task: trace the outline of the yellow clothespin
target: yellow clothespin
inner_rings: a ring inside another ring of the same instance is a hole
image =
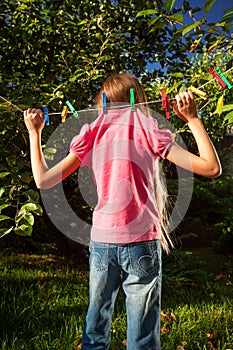
[[[67,106],[63,106],[62,113],[61,114],[62,122],[65,122],[67,115],[68,111],[68,107]]]
[[[208,98],[206,92],[203,91],[196,88],[192,86],[190,86],[189,89],[194,93],[200,97],[205,100]]]

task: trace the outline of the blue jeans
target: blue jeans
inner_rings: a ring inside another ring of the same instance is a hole
[[[82,344],[82,350],[108,350],[110,346],[110,337],[112,314],[118,291],[121,284],[126,296],[127,326],[127,350],[160,350],[160,320],[161,298],[161,249],[159,240],[140,242],[123,245],[118,245],[99,243],[91,241],[90,246],[90,273],[89,296],[89,304],[83,333]]]

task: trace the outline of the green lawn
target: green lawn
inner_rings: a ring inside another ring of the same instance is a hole
[[[0,258],[0,343],[0,350],[37,350],[54,349],[59,350],[78,349],[88,302],[88,271],[85,265],[81,268],[67,262],[65,258],[47,255],[12,255],[1,253]],[[161,330],[162,350],[189,350],[200,349],[233,350],[233,277],[233,260],[231,256],[216,255],[209,249],[190,252],[175,251],[168,257],[164,257],[164,272],[161,321]],[[111,350],[118,350],[125,349],[126,337],[126,323],[123,292],[120,292],[116,304],[112,326],[112,341]]]

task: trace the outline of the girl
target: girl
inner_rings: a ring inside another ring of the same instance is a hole
[[[199,150],[199,156],[187,151],[174,142],[171,132],[167,129],[158,129],[156,120],[147,114],[144,107],[136,109],[133,113],[131,108],[110,108],[105,116],[103,112],[93,123],[84,125],[79,134],[72,140],[69,153],[61,162],[49,170],[44,158],[41,147],[41,133],[44,126],[43,112],[37,109],[29,109],[23,113],[29,133],[32,170],[37,187],[43,189],[50,188],[69,175],[82,164],[92,168],[97,188],[98,202],[94,210],[90,247],[90,275],[89,304],[83,333],[82,350],[99,349],[109,349],[112,313],[116,297],[121,284],[126,296],[127,322],[127,350],[160,350],[161,265],[161,242],[164,249],[168,250],[169,238],[163,227],[164,202],[155,187],[154,174],[154,164],[158,164],[158,158],[166,158],[180,167],[206,177],[214,178],[220,175],[221,167],[217,154],[199,118],[196,103],[190,90],[177,95],[174,109],[179,118],[186,122],[194,136]],[[124,73],[109,77],[104,83],[96,99],[97,104],[101,109],[102,93],[106,92],[109,103],[130,103],[130,88],[134,87],[135,103],[144,103],[145,107],[147,101],[146,94],[137,79],[129,74]],[[158,187],[159,175],[157,171],[156,180]]]

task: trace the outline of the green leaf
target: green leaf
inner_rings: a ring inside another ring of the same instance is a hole
[[[26,236],[31,235],[32,231],[33,231],[33,227],[31,225],[23,224],[18,227],[14,229],[14,232],[18,235],[22,236]]]
[[[184,20],[184,18],[182,14],[177,14],[169,16],[168,15],[168,19],[172,21],[183,22]]]
[[[39,193],[31,189],[28,190],[23,193],[28,197],[29,201],[30,200],[34,202],[39,202],[40,197]]]
[[[32,211],[36,214],[38,215],[42,215],[43,214],[43,210],[41,206],[39,204],[32,203],[28,203],[24,204],[20,209],[20,212],[27,211],[25,212]]]
[[[156,24],[153,25],[152,29],[150,29],[149,33],[151,33],[160,28],[164,26],[162,25],[164,25],[162,21],[157,21]],[[159,20],[161,17],[158,17]]]
[[[225,22],[228,23],[230,22],[233,21],[233,12],[232,12],[228,14],[223,16],[224,17],[220,20]]]
[[[189,32],[202,24],[202,22],[200,21],[198,21],[190,25],[186,26],[183,28],[182,29],[182,34],[184,35],[188,33]]]
[[[226,121],[230,124],[233,123],[233,111],[230,112],[225,116],[224,121]]]
[[[214,4],[216,1],[217,0],[208,0],[204,5],[204,10],[207,14],[209,12],[211,8]]]
[[[34,217],[31,213],[27,213],[23,218],[23,219],[26,223],[27,224],[31,225],[32,227],[34,224]]]
[[[57,150],[56,148],[47,148],[46,147],[45,152],[52,154],[54,154],[58,151]]]
[[[55,96],[60,99],[64,99],[64,95],[62,91],[56,91]]]
[[[158,16],[158,17],[151,18],[148,22],[148,25],[149,27],[153,25],[159,20],[160,20],[161,17]]]
[[[6,228],[1,228],[0,231],[0,238],[1,238],[9,233],[13,230],[14,226],[13,225],[10,229]]]
[[[225,105],[220,107],[215,110],[213,114],[220,113],[218,112],[223,112],[231,110],[233,110],[233,104],[227,104]]]
[[[173,73],[169,74],[169,75],[174,77],[183,78],[184,76],[184,74],[180,72],[177,72]]]
[[[10,217],[5,215],[0,215],[0,221],[6,220],[11,218]]]
[[[21,177],[22,182],[24,182],[28,184],[31,182],[32,178],[31,174],[27,173],[23,173]]]
[[[166,0],[164,4],[164,8],[169,12],[171,11],[174,5],[176,0]]]
[[[20,210],[17,214],[15,218],[15,222],[18,223],[21,219],[22,221],[22,219],[27,213],[27,211],[25,210]]]
[[[231,13],[233,12],[233,7],[232,7],[230,8],[229,8],[224,11],[224,15],[228,15],[226,14]]]
[[[0,179],[1,179],[9,175],[11,173],[9,172],[1,172],[0,175]]]
[[[5,208],[10,206],[12,204],[6,203],[1,205],[0,206],[0,212]]]
[[[157,12],[159,11],[150,9],[148,10],[143,10],[137,13],[136,17],[145,16],[155,14],[159,13]]]

